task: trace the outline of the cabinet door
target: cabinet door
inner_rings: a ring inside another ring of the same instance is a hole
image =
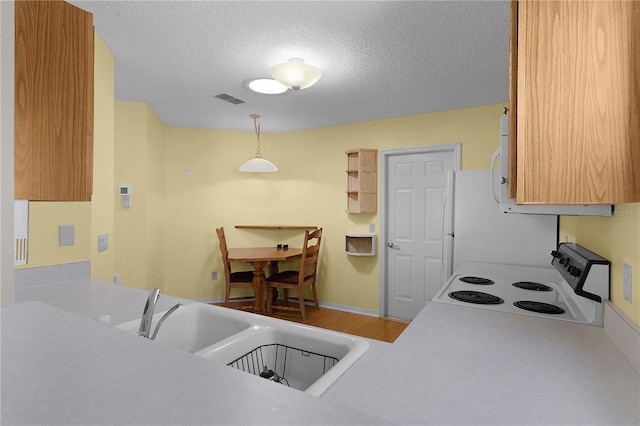
[[[518,47],[517,43],[518,23],[518,0],[510,0],[510,41],[509,46],[510,52],[509,59],[509,129],[509,156],[508,161],[509,167],[507,171],[508,181],[508,186],[507,197],[516,199],[517,175],[516,162],[517,156],[517,57]]]
[[[638,202],[640,195],[640,1],[520,1],[518,5],[517,56],[517,202],[522,203],[547,203],[570,204]]]
[[[92,189],[93,133],[93,73],[94,35],[92,14],[62,1],[16,1],[15,9],[15,198],[33,200],[64,201],[90,201]]]

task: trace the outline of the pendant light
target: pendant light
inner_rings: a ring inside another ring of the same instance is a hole
[[[275,172],[279,170],[273,163],[261,157],[260,141],[260,124],[257,122],[261,115],[255,114],[251,114],[250,116],[254,121],[254,127],[257,138],[257,149],[255,157],[245,162],[239,169],[239,171],[246,172]]]
[[[318,81],[322,74],[319,69],[311,65],[307,64],[300,58],[292,58],[288,62],[277,65],[271,68],[270,72],[274,79],[286,87],[296,91],[310,87]]]

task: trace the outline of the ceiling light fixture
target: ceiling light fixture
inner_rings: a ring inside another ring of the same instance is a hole
[[[270,71],[273,78],[288,88],[296,91],[310,87],[318,81],[322,74],[319,69],[311,65],[307,64],[300,58],[291,58],[289,62],[276,65]]]
[[[257,138],[257,150],[254,158],[251,159],[244,163],[239,169],[239,171],[246,172],[275,172],[279,170],[273,163],[261,157],[260,140],[260,124],[257,122],[261,115],[255,114],[250,115],[254,122],[254,127]]]
[[[280,94],[286,92],[288,88],[272,78],[260,78],[250,81],[248,84],[248,86],[252,91],[263,94]]]

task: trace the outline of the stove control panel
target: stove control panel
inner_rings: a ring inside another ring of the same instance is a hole
[[[557,249],[551,252],[552,257],[552,265],[559,271],[563,278],[574,290],[576,294],[595,301],[600,302],[609,298],[609,261],[586,249],[574,243],[560,243]]]

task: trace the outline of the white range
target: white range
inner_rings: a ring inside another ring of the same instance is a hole
[[[433,302],[444,303],[552,319],[599,326],[603,325],[603,302],[609,298],[609,261],[576,244],[570,243],[561,243],[557,249],[551,252],[551,268],[475,262],[465,262],[456,271],[445,286],[433,297]]]

